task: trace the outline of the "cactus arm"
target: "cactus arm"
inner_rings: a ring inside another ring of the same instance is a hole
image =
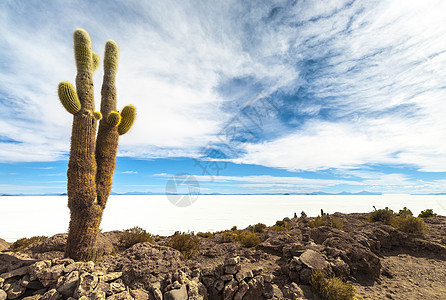
[[[92,55],[92,65],[93,73],[99,68],[100,64],[100,59],[98,54],[93,52]]]
[[[95,155],[98,167],[96,181],[98,200],[98,204],[104,209],[111,191],[113,174],[115,169],[119,135],[117,126],[121,120],[121,116],[116,110],[116,87],[115,85],[119,54],[119,48],[116,42],[110,40],[106,42],[104,56],[104,61],[103,66],[104,70],[103,83],[101,91],[101,111],[103,115],[108,117],[100,121],[99,125],[98,136],[96,142],[96,150]]]
[[[78,112],[81,108],[81,105],[76,92],[75,88],[69,82],[65,81],[59,83],[58,88],[58,95],[61,102],[64,107],[69,113],[74,114]]]
[[[126,105],[123,109],[121,113],[121,121],[119,125],[118,124],[118,129],[119,135],[122,135],[128,132],[132,126],[136,117],[136,110],[134,106],[132,105]]]
[[[99,120],[98,121],[102,119],[102,113],[98,111],[94,111],[94,116],[95,120]]]
[[[110,126],[115,127],[119,125],[121,121],[121,115],[116,111],[112,111],[108,116],[108,117],[107,121]]]

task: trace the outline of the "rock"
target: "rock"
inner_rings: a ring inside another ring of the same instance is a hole
[[[225,266],[229,266],[236,265],[240,263],[240,258],[241,257],[237,256],[232,258],[227,258],[224,263]]]
[[[12,271],[1,274],[0,277],[6,280],[6,279],[11,278],[17,276],[22,276],[28,273],[29,272],[29,268],[28,266],[24,266],[24,267],[19,268]]]
[[[4,284],[3,290],[6,292],[8,300],[9,299],[16,299],[20,297],[21,295],[25,293],[26,288],[24,287],[23,287],[16,282],[14,282],[10,283]]]
[[[3,284],[5,280],[4,279],[0,277],[0,290],[3,286]]]
[[[0,238],[0,251],[7,250],[9,248],[10,244],[4,240],[5,239]]]
[[[6,300],[7,298],[7,294],[4,290],[0,290],[0,300]]]
[[[323,226],[321,227],[311,229],[311,235],[315,242],[326,247],[327,253],[330,257],[336,258],[338,256],[349,266],[351,274],[359,281],[374,281],[380,274],[381,264],[379,258],[369,249],[358,242],[351,233],[343,232],[334,228]],[[383,225],[379,225],[383,228],[390,227]],[[393,232],[392,227],[389,231]]]
[[[290,271],[294,271],[298,272],[303,268],[302,263],[299,258],[300,257],[293,257],[290,261],[289,265],[289,269]]]
[[[183,286],[179,289],[176,289],[169,291],[164,294],[164,300],[186,300],[188,299],[188,295],[186,287],[186,285],[182,285]]]
[[[264,280],[263,276],[257,276],[253,278],[248,282],[249,288],[243,299],[246,300],[252,300],[261,299],[262,297],[264,285]]]
[[[31,289],[38,290],[43,288],[43,284],[38,280],[34,280],[32,281],[30,280],[30,276],[31,275],[27,274],[20,280],[20,285],[27,288],[27,289]]]
[[[58,300],[62,298],[62,296],[56,289],[52,289],[50,290],[44,294],[43,293],[43,298],[42,296],[41,300]]]
[[[154,298],[149,292],[139,289],[137,290],[130,290],[130,295],[136,300],[153,300]]]
[[[350,269],[349,265],[344,262],[343,260],[338,257],[338,258],[329,262],[332,270],[334,271],[335,275],[335,276],[343,278],[349,278],[350,276]]]
[[[163,298],[163,296],[161,290],[158,288],[154,288],[152,291],[153,295],[156,300],[162,300]]]
[[[131,288],[137,288],[142,287],[149,290],[152,283],[162,281],[166,276],[186,267],[185,263],[182,259],[181,253],[173,248],[145,243],[140,243],[135,245],[123,252],[115,256],[106,257],[97,265],[106,269],[110,272],[122,272],[122,279],[124,283]]]
[[[130,294],[129,292],[125,291],[122,292],[117,294],[112,295],[106,299],[115,300],[132,300],[134,299]],[[187,300],[187,298],[185,299]]]
[[[235,276],[237,281],[239,281],[239,282],[245,279],[246,278],[250,278],[254,277],[254,276],[251,270],[239,270],[241,271],[237,272]]]
[[[241,266],[239,265],[226,265],[224,268],[225,273],[228,274],[236,274],[241,268]]]
[[[95,289],[95,291],[100,291],[106,294],[111,294],[111,292],[109,292],[110,286],[110,284],[108,283],[99,281]]]
[[[207,290],[205,286],[200,282],[199,283],[198,278],[194,279],[196,280],[190,280],[186,279],[184,284],[187,284],[188,295],[189,299],[200,300],[208,299],[207,298]]]
[[[229,281],[233,279],[234,277],[233,275],[227,274],[225,275],[223,275],[219,278],[222,280],[226,282],[227,281]]]
[[[122,272],[111,272],[99,277],[99,280],[107,282],[115,280],[121,277],[122,276]]]
[[[37,295],[28,296],[23,298],[22,300],[39,300],[43,297],[42,296],[41,294],[35,294]],[[73,297],[72,299],[74,299]]]
[[[234,296],[238,289],[238,285],[237,281],[233,280],[227,283],[226,284],[223,290],[223,300],[232,300]]]
[[[244,296],[248,290],[249,289],[249,285],[244,281],[241,281],[239,284],[238,290],[234,296],[233,300],[242,300]]]
[[[49,268],[46,268],[39,271],[36,274],[37,277],[43,285],[45,287],[56,284],[59,278],[62,274],[64,270],[64,266],[62,265],[56,265]]]
[[[223,281],[220,279],[219,279],[215,281],[214,286],[217,291],[218,292],[222,291],[224,287],[225,286]]]
[[[177,289],[181,288],[182,285],[177,281],[176,281],[172,283],[172,289]]]
[[[79,279],[79,283],[74,293],[74,298],[79,298],[83,296],[89,296],[89,295],[96,287],[98,283],[98,278],[95,276],[91,274],[87,273],[84,273],[80,275]]]
[[[283,288],[283,297],[291,299],[306,299],[304,293],[300,287],[296,284],[294,283],[289,284],[291,285],[285,285]]]
[[[51,261],[49,260],[45,260],[43,261],[39,261],[31,265],[29,269],[30,276],[30,280],[35,280],[38,278],[37,274],[42,272],[45,269],[51,267]]]
[[[73,295],[79,283],[79,272],[77,271],[73,271],[68,275],[62,283],[57,289],[58,292],[68,297]]]
[[[206,287],[208,287],[212,286],[215,282],[215,278],[210,276],[204,276],[203,278],[202,276],[202,281]]]
[[[311,277],[312,274],[312,270],[308,268],[304,268],[300,271],[299,276],[299,282],[302,284],[309,284]]]
[[[105,300],[106,298],[106,293],[104,291],[98,290],[94,290],[88,297],[86,296],[82,296],[88,298],[92,300]]]
[[[120,282],[111,282],[109,286],[109,292],[112,294],[117,294],[122,292],[126,290],[126,288],[124,284]]]
[[[267,283],[271,283],[274,279],[275,276],[272,274],[265,274],[264,276],[263,274],[264,282]]]
[[[321,270],[328,269],[330,266],[328,262],[325,259],[323,255],[313,250],[309,249],[302,253],[303,254],[299,257],[299,261],[303,264],[307,266],[308,268],[313,269]]]

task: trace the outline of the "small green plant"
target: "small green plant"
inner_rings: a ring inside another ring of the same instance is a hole
[[[198,256],[198,250],[200,243],[199,239],[192,233],[186,233],[176,232],[170,239],[166,245],[179,251],[183,254],[184,258],[187,259],[194,258]]]
[[[344,225],[342,221],[341,220],[331,216],[329,216],[326,214],[322,215],[324,216],[318,216],[314,219],[308,222],[309,227],[314,228],[322,226],[327,226],[328,224],[328,217],[330,218],[332,227],[337,229],[342,230]]]
[[[35,237],[27,238],[22,238],[14,242],[9,248],[10,251],[16,252],[21,250],[24,249],[32,244],[33,244],[44,240],[48,238],[45,236],[33,236]]]
[[[417,216],[420,218],[425,218],[434,217],[438,215],[432,211],[434,210],[432,209],[427,209],[422,211],[421,211],[419,215]]]
[[[243,246],[248,248],[253,247],[261,243],[261,241],[259,238],[257,233],[253,232],[242,232],[238,235],[237,239]]]
[[[386,209],[379,209],[369,213],[369,221],[372,222],[381,222],[387,225],[389,225],[392,218],[395,215],[393,211],[387,207],[384,208]]]
[[[283,226],[273,225],[271,228],[271,230],[276,231],[282,231],[282,232],[286,230],[287,229]]]
[[[397,216],[392,218],[390,222],[390,225],[404,232],[413,234],[422,235],[427,231],[426,226],[424,222],[421,218],[417,218],[411,215],[404,215],[400,216]]]
[[[323,299],[330,300],[349,300],[354,299],[355,295],[353,286],[347,283],[343,282],[340,278],[334,277],[327,277],[323,271],[319,270],[314,270],[311,277],[310,282],[313,290],[320,295]]]
[[[134,245],[139,243],[148,242],[152,243],[153,239],[152,235],[140,227],[137,226],[132,228],[124,230],[120,235],[119,245],[118,247],[120,251],[126,250]]]
[[[198,232],[196,235],[199,237],[211,239],[214,235],[213,233],[209,232]]]
[[[252,231],[255,233],[263,233],[265,228],[266,228],[266,225],[262,223],[258,223],[253,226]]]
[[[400,216],[413,215],[413,214],[410,209],[409,209],[406,207],[402,208],[404,209],[399,210],[399,212],[395,215]]]

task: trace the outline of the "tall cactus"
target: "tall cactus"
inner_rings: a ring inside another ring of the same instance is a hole
[[[113,175],[115,167],[119,135],[126,133],[133,124],[136,114],[134,107],[130,105],[124,107],[121,115],[116,109],[116,92],[115,81],[118,63],[119,51],[118,45],[113,41],[107,41],[105,48],[104,61],[104,75],[101,96],[101,112],[95,111],[93,76],[100,63],[99,56],[92,52],[91,40],[89,35],[84,29],[77,29],[73,34],[75,59],[77,68],[76,89],[68,82],[64,81],[59,84],[58,93],[61,103],[73,117],[70,156],[67,175],[68,179],[68,205],[71,215],[65,256],[82,261],[91,259],[95,252],[96,239],[102,217],[111,189]],[[100,120],[98,133],[96,138],[96,120]]]

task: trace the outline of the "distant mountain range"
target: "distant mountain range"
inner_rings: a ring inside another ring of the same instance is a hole
[[[247,193],[233,194],[211,193],[203,193],[200,195],[382,195],[382,193],[363,191],[355,193],[346,192],[334,193],[329,193],[318,191],[319,192],[297,193],[299,192],[291,193]],[[33,194],[26,194],[22,193],[18,194],[12,194],[4,193],[0,195],[1,196],[66,196],[68,193],[55,193]],[[163,193],[141,192],[134,192],[118,193],[112,192],[111,195],[155,195],[176,194],[174,193]],[[446,195],[446,193],[437,193],[435,194],[423,194],[426,195]]]

